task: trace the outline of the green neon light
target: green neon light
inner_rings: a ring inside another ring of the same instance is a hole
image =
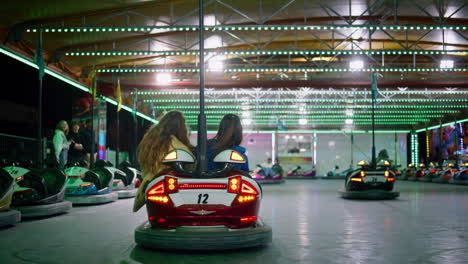
[[[373,99],[332,99],[310,98],[299,98],[267,99],[238,98],[236,101],[247,102],[261,102],[265,103],[272,102],[313,102],[317,103],[320,102],[335,103],[342,102],[365,103],[370,103]],[[403,102],[425,102],[423,103],[432,102],[468,102],[468,98],[458,98],[456,99],[448,98],[430,99],[420,98],[406,98],[402,99],[378,99],[379,102],[390,102],[394,103]],[[147,99],[143,102],[166,103],[195,103],[199,101],[199,99]],[[205,103],[222,103],[231,102],[234,100],[231,98],[221,98],[219,99],[205,99]]]
[[[446,72],[464,72],[468,70],[468,68],[364,68],[360,69],[340,68],[229,68],[222,70],[226,73],[251,72],[257,73],[280,72],[437,72],[441,71]],[[110,69],[96,69],[96,72],[105,73],[158,73],[162,72],[171,73],[194,73],[199,72],[199,68],[174,68],[170,69],[138,68],[128,68],[124,69],[120,68],[114,68]],[[216,69],[211,70],[206,68],[206,72],[220,72]]]
[[[375,114],[406,114],[418,117],[424,116],[429,117],[442,117],[442,115],[430,115],[436,113],[459,113],[459,110],[422,110],[400,111],[399,110],[389,111],[375,110]],[[288,111],[280,110],[276,111],[262,110],[255,110],[255,109],[251,111],[250,110],[240,111],[230,111],[230,113],[236,114],[240,115],[245,112],[250,112],[255,115],[260,114],[293,114],[297,115],[299,111]],[[314,114],[343,114],[347,111],[339,110],[330,110],[328,111],[305,111],[300,113],[305,115]],[[355,115],[362,116],[373,112],[370,110],[356,110],[352,112]],[[212,111],[205,111],[206,114],[226,114],[226,111],[221,111],[216,110]],[[192,114],[199,114],[199,111],[190,111],[183,111],[186,116]],[[423,114],[430,114],[428,115],[421,115]]]
[[[242,106],[238,105],[208,105],[204,107],[207,109],[241,109],[246,108],[246,110],[257,109],[289,109],[291,108],[298,109],[298,105],[251,105],[253,106],[246,105]],[[441,108],[445,109],[450,108],[468,108],[468,105],[455,105],[451,104],[445,105],[418,105],[376,105],[375,108],[380,109],[388,109],[386,108],[395,109],[401,108],[406,109],[433,109]],[[311,106],[307,105],[305,106],[300,106],[306,109],[344,109],[369,108],[369,105],[315,105]],[[172,105],[168,106],[153,106],[157,109],[197,109],[200,107],[193,105]]]
[[[466,119],[460,120],[452,122],[445,123],[441,125],[438,125],[433,126],[421,129],[416,130],[416,133],[422,132],[427,130],[431,130],[435,129],[440,128],[440,126],[444,127],[447,126],[456,124],[466,122],[468,122],[468,118]]]
[[[369,118],[361,118],[357,119],[353,118],[348,118],[342,117],[344,118],[328,118],[330,119],[322,118],[284,118],[279,118],[284,122],[297,122],[302,119],[306,120],[313,123],[317,122],[321,123],[332,122],[339,122],[337,121],[343,122],[348,119],[352,119],[355,122],[369,122],[373,121]],[[414,119],[410,118],[406,119],[390,119],[382,117],[374,119],[378,122],[411,122],[415,123],[420,122],[427,122],[431,119]],[[277,118],[248,118],[255,122],[267,122],[269,123],[273,122],[277,122]],[[210,117],[210,115],[206,120],[211,121],[221,120],[223,117]],[[199,120],[195,117],[188,117],[186,120],[196,122],[194,121]]]
[[[340,125],[342,126],[347,125],[343,122],[342,122],[331,120],[314,120],[314,122],[311,122],[303,126],[314,125]],[[402,124],[413,125],[418,123],[419,122],[407,121],[387,121],[379,120],[374,122],[377,124],[382,125],[389,125]],[[253,120],[252,124],[269,125],[276,125],[278,124],[274,121],[276,120],[266,121],[264,120],[260,121],[256,120],[258,121]],[[361,121],[357,122],[357,121],[352,124],[353,125],[369,125],[373,123],[370,121]],[[206,125],[219,125],[219,120],[208,120]],[[193,119],[194,120],[187,120],[190,125],[195,125],[197,124],[197,120]],[[286,125],[291,125],[292,121],[290,122],[287,120],[282,123],[288,124]],[[295,122],[293,123],[298,125],[300,125]]]
[[[45,73],[50,75],[77,88],[86,92],[91,93],[90,89],[87,87],[75,81],[61,75],[53,71],[46,68]],[[25,58],[5,49],[0,47],[0,53],[2,53],[8,56],[26,64],[34,68],[38,69],[37,65],[28,59]],[[142,113],[138,112],[136,114],[143,118],[154,123],[158,123],[158,121],[147,116]],[[116,101],[107,97],[103,98],[108,102],[112,104],[117,105]],[[134,110],[127,106],[123,105],[121,107],[127,111],[132,112]]]
[[[347,116],[343,115],[343,112],[341,112],[341,115],[312,115],[304,113],[299,114],[296,112],[289,115],[281,116],[281,119],[298,119],[305,118],[328,119],[361,119],[365,118],[367,119],[373,116],[369,114],[365,115],[359,114],[360,115]],[[411,119],[428,118],[439,118],[444,116],[442,115],[376,115],[376,118],[396,118],[403,119],[407,118]],[[254,114],[248,118],[257,119],[270,119],[275,117],[270,114],[262,115]],[[212,115],[205,112],[209,118],[223,118],[225,115]],[[198,118],[198,115],[188,114],[184,112],[186,118]],[[232,114],[234,112],[229,112]]]
[[[205,51],[204,54],[208,56],[211,55],[438,55],[442,54],[453,55],[467,55],[468,50],[299,50],[231,50],[221,51]],[[68,52],[64,54],[67,56],[151,56],[196,56],[200,54],[199,51],[84,51],[80,52]]]
[[[352,95],[371,95],[371,90],[352,91],[332,90],[320,90],[322,89],[312,90],[261,90],[257,91],[247,90],[221,90],[218,89],[214,90],[205,91],[205,94],[210,95],[281,95],[315,95],[320,94]],[[383,90],[386,88],[380,88],[379,94],[388,94],[409,95],[407,94],[416,95],[446,95],[468,94],[468,90],[427,90],[423,91],[411,90],[410,91],[404,90]],[[199,91],[194,90],[190,91],[145,91],[131,92],[132,95],[136,94],[144,96],[153,96],[176,95],[198,95]]]
[[[313,25],[236,25],[214,26],[206,26],[203,28],[207,31],[257,31],[261,30],[274,31],[282,31],[297,30],[301,31],[340,30],[358,29],[379,30],[391,30],[395,31],[404,30],[465,30],[468,28],[464,25],[451,25],[443,26],[427,24],[409,25],[395,26],[397,25],[322,25],[317,24]],[[86,32],[84,33],[101,32],[150,32],[157,29],[159,32],[176,31],[188,32],[193,31],[198,31],[199,27],[191,25],[180,25],[178,26],[152,26],[130,27],[44,27],[42,28],[44,32],[49,33]],[[26,32],[38,32],[39,26],[25,29]]]
[[[337,134],[348,133],[372,133],[372,131],[370,130],[291,130],[287,131],[267,130],[244,130],[243,133],[248,134],[274,133],[281,134],[311,134],[318,133],[316,134],[325,133]],[[412,131],[408,130],[375,130],[375,133],[392,133],[390,134],[399,133],[409,133]],[[210,134],[216,134],[218,130],[208,130],[207,133]],[[192,133],[197,133],[197,131],[192,129]]]

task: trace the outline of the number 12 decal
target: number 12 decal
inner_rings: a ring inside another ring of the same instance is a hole
[[[209,203],[207,201],[209,197],[209,195],[207,194],[199,194],[198,197],[198,204],[205,204]]]

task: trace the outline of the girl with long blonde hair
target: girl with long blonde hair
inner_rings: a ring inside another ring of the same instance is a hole
[[[153,125],[145,134],[138,147],[138,160],[141,168],[143,180],[139,188],[134,202],[133,211],[136,212],[143,206],[145,202],[144,193],[149,183],[162,171],[170,167],[162,162],[162,161],[167,153],[173,149],[181,149],[186,151],[192,153],[194,147],[190,143],[187,128],[185,122],[185,118],[181,112],[177,111],[171,111],[165,114],[157,125]]]

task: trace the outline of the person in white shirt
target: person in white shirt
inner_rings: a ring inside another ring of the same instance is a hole
[[[60,169],[64,169],[68,159],[68,151],[70,144],[70,143],[67,139],[66,134],[68,134],[69,128],[68,123],[64,120],[60,120],[62,121],[59,121],[56,127],[55,134],[53,138],[53,143],[54,147],[55,155],[56,158],[59,163],[59,167]]]

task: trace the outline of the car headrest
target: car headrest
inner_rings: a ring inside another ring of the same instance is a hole
[[[129,161],[124,161],[120,163],[120,167],[131,167],[131,165]]]
[[[95,163],[95,167],[104,167],[108,166],[106,161],[104,160],[97,160]]]
[[[54,156],[48,156],[45,160],[46,167],[50,168],[54,168],[59,166],[59,162],[57,160]],[[68,165],[69,164],[65,165],[68,166]]]

